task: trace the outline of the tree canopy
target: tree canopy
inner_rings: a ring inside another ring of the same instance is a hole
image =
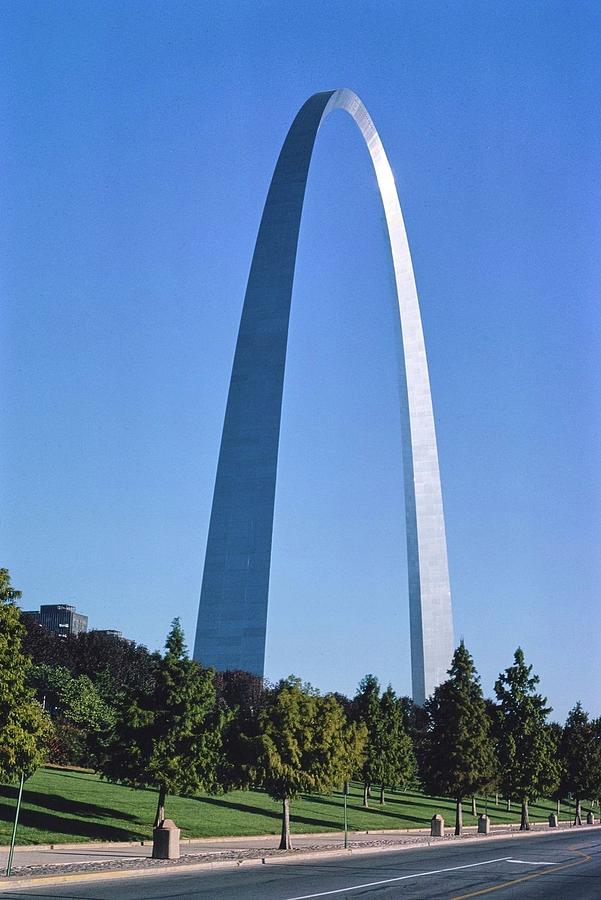
[[[367,735],[360,774],[364,784],[364,806],[369,807],[369,792],[372,784],[380,784],[380,802],[384,804],[384,793],[386,785],[393,788],[404,784],[415,772],[416,765],[412,742],[404,727],[404,704],[396,695],[391,686],[381,695],[378,678],[370,674],[362,679],[353,703],[353,709],[356,719],[365,725]]]
[[[495,692],[498,703],[498,733],[497,750],[500,766],[500,786],[506,796],[521,803],[521,830],[530,830],[528,804],[556,787],[559,777],[559,768],[557,758],[557,748],[552,729],[547,725],[547,718],[551,710],[547,705],[547,699],[535,691],[540,679],[532,673],[532,666],[526,666],[523,650],[518,647],[514,656],[514,664],[501,673],[495,684]]]
[[[23,772],[27,777],[44,761],[47,742],[51,732],[50,724],[39,703],[35,700],[33,690],[27,685],[27,677],[32,662],[22,649],[23,628],[15,601],[20,598],[21,592],[12,587],[9,571],[3,567],[0,571],[0,781],[15,781]]]
[[[188,657],[179,620],[175,619],[166,641],[166,650],[157,667],[151,691],[142,690],[122,699],[117,710],[117,720],[105,748],[100,770],[107,778],[136,787],[154,787],[159,791],[156,821],[163,820],[165,799],[168,794],[196,793],[201,790],[213,791],[218,789],[217,772],[222,749],[222,730],[226,715],[218,709],[212,670],[203,668]]]
[[[150,689],[160,654],[150,653],[146,647],[119,636],[98,631],[93,631],[64,637],[50,632],[24,617],[23,623],[25,627],[24,651],[32,657],[34,664],[66,668],[74,676],[86,675],[95,683],[106,702],[113,703],[118,695]]]
[[[283,806],[281,849],[289,849],[291,845],[290,834],[289,803],[302,792],[325,792],[349,779],[360,762],[365,736],[364,727],[348,723],[342,708],[332,695],[322,696],[308,685],[303,686],[298,679],[289,678],[271,692],[259,714],[260,734],[255,743],[256,751],[253,779],[273,798],[281,801]]]
[[[493,774],[495,763],[488,718],[479,679],[471,656],[462,640],[454,654],[448,680],[437,687],[425,706],[428,718],[421,759],[421,777],[425,788],[429,793],[453,797],[456,802],[455,834],[462,834],[462,800],[474,794],[488,784]]]
[[[601,795],[601,736],[595,722],[591,722],[587,713],[579,701],[569,713],[561,736],[559,745],[562,770],[560,785],[560,794],[564,796],[568,793],[574,794],[576,805],[574,824],[582,825],[581,802],[583,798],[598,799]]]

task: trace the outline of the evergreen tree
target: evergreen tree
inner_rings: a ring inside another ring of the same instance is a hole
[[[595,800],[601,796],[601,742],[595,728],[579,701],[574,708],[570,711],[559,743],[562,772],[560,791],[561,796],[565,796],[568,792],[574,795],[576,803],[574,824],[582,825],[581,799]]]
[[[322,696],[308,685],[302,686],[298,679],[288,678],[271,692],[259,714],[260,735],[255,740],[255,759],[247,774],[251,782],[264,788],[271,797],[282,802],[282,827],[280,849],[290,849],[290,802],[301,793],[329,791],[349,778],[359,764],[365,738],[365,729],[361,726],[348,724],[342,708],[332,695]]]
[[[455,835],[462,833],[462,800],[471,796],[488,784],[494,771],[494,756],[490,734],[490,725],[478,677],[471,656],[462,641],[454,654],[448,680],[437,687],[425,706],[428,717],[428,723],[423,746],[421,777],[426,791],[435,795],[452,796],[456,803]]]
[[[135,787],[153,787],[159,793],[155,825],[164,819],[165,800],[168,794],[196,793],[201,790],[212,791],[218,789],[217,774],[222,746],[222,731],[226,715],[218,711],[212,669],[204,669],[196,662],[188,658],[179,619],[175,619],[166,642],[166,651],[158,666],[152,691],[143,691],[123,700],[118,711],[118,719],[106,744],[100,767],[105,778]]]
[[[591,728],[594,736],[594,740],[600,757],[601,757],[601,717],[594,719],[591,723]],[[601,773],[597,781],[597,795],[591,798],[597,801],[597,806],[601,809]]]
[[[500,712],[496,702],[488,698],[485,701],[485,705],[490,724],[490,732],[493,745],[495,749],[494,760],[494,768],[489,782],[485,787],[486,792],[493,792],[495,796],[495,805],[499,806],[499,792],[501,788],[501,775],[499,759],[496,749],[500,739]]]
[[[523,651],[519,647],[515,653],[513,665],[500,675],[495,685],[499,713],[497,751],[500,765],[501,787],[508,800],[515,799],[521,803],[521,819],[520,830],[530,830],[528,805],[542,795],[551,792],[557,784],[559,775],[557,748],[552,731],[547,724],[547,718],[551,710],[547,705],[547,699],[535,691],[540,677],[531,674],[533,666],[526,666]]]
[[[380,727],[378,731],[378,743],[376,749],[375,781],[381,784],[380,804],[384,804],[385,786],[396,788],[404,785],[415,774],[416,764],[412,743],[404,728],[403,721],[403,706],[390,685],[380,699]]]
[[[49,721],[27,684],[27,677],[32,662],[22,651],[22,640],[24,629],[20,620],[20,612],[14,602],[21,597],[21,592],[12,587],[8,570],[3,567],[0,571],[0,781],[14,781],[23,773],[29,777],[44,760],[46,745],[51,732]]]
[[[384,726],[382,715],[380,691],[380,685],[378,680],[373,674],[367,674],[360,682],[357,693],[354,699],[354,707],[356,720],[365,726],[367,735],[361,769],[359,774],[363,783],[363,804],[365,808],[369,807],[370,791],[372,784],[382,783],[383,769],[381,759],[381,750],[384,740],[383,732]]]
[[[403,726],[411,741],[413,749],[417,762],[417,770],[410,782],[416,789],[420,789],[419,772],[423,767],[420,761],[423,757],[424,742],[428,726],[428,716],[424,707],[414,702],[413,699],[406,696],[402,696],[399,701],[402,709],[403,717]]]

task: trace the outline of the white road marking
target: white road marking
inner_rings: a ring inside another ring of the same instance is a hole
[[[330,896],[366,888],[374,887],[411,879],[430,876],[443,873],[473,868],[511,860],[508,858],[498,858],[476,863],[429,871],[391,878],[369,883],[364,883],[348,887],[289,898],[286,900],[311,900],[315,898]]]
[[[538,866],[545,866],[554,865],[555,863],[551,861],[528,861],[512,858],[507,858],[507,862],[517,863],[525,865]]]

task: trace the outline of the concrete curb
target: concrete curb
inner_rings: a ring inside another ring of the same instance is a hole
[[[381,853],[406,851],[414,849],[424,849],[444,843],[455,844],[466,840],[487,841],[497,841],[509,838],[515,839],[556,835],[561,832],[572,831],[569,827],[555,829],[535,830],[524,832],[517,831],[485,835],[475,833],[471,836],[460,838],[451,837],[439,839],[428,838],[414,843],[402,843],[392,846],[325,849],[316,851],[300,852],[291,855],[256,857],[246,859],[202,861],[195,863],[185,863],[153,868],[111,869],[100,871],[65,873],[58,875],[2,877],[0,881],[0,892],[45,885],[50,886],[71,883],[142,878],[179,873],[232,868],[237,869],[243,866],[294,864],[326,857],[330,859],[344,856],[375,855]],[[596,830],[601,827],[597,825],[574,826],[574,834]]]
[[[101,841],[41,844],[17,844],[15,849],[20,852],[50,850],[68,850],[72,849],[96,851],[102,848],[109,848],[114,849],[131,847],[148,846],[152,845],[152,837],[140,840],[116,842],[110,841]],[[250,840],[270,841],[279,839],[279,831],[270,834],[248,835],[219,835],[207,837],[185,838],[180,838],[180,846],[201,845],[224,841],[240,843]],[[349,836],[356,835],[380,835],[384,834],[397,835],[429,835],[430,830],[429,826],[424,828],[390,829],[361,829],[349,831]],[[295,839],[305,839],[329,837],[342,839],[343,831],[295,833],[291,836]],[[492,831],[514,827],[518,829],[517,823],[499,823],[491,825]],[[464,833],[477,833],[477,825],[468,825],[463,828]],[[548,828],[547,823],[543,822],[530,823],[536,828]],[[570,826],[571,820],[560,820],[559,828]],[[9,851],[9,845],[0,845],[0,853]]]
[[[100,841],[42,844],[17,844],[16,851],[62,850],[77,849],[94,851],[102,847],[121,848],[144,846],[150,846],[152,842],[152,837],[142,840],[118,842],[108,841]],[[224,841],[240,843],[250,840],[270,841],[279,839],[279,831],[268,834],[231,835],[217,835],[208,837],[186,838],[180,838],[180,845],[202,844]],[[429,833],[430,828],[402,829],[392,829],[354,830],[348,834],[411,834]],[[343,832],[327,832],[293,833],[293,839],[304,839],[342,836]],[[9,845],[0,845],[0,852],[9,852]],[[475,830],[477,826],[466,826],[465,830]],[[494,825],[492,828],[507,827],[503,825]]]

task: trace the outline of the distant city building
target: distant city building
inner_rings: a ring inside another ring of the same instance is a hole
[[[118,630],[112,629],[92,629],[93,633],[105,635],[120,638],[122,638],[122,632]]]
[[[49,631],[58,634],[61,638],[87,632],[88,622],[88,616],[76,612],[75,607],[67,604],[48,604],[40,606],[39,612],[33,611],[24,611],[22,615]]]

